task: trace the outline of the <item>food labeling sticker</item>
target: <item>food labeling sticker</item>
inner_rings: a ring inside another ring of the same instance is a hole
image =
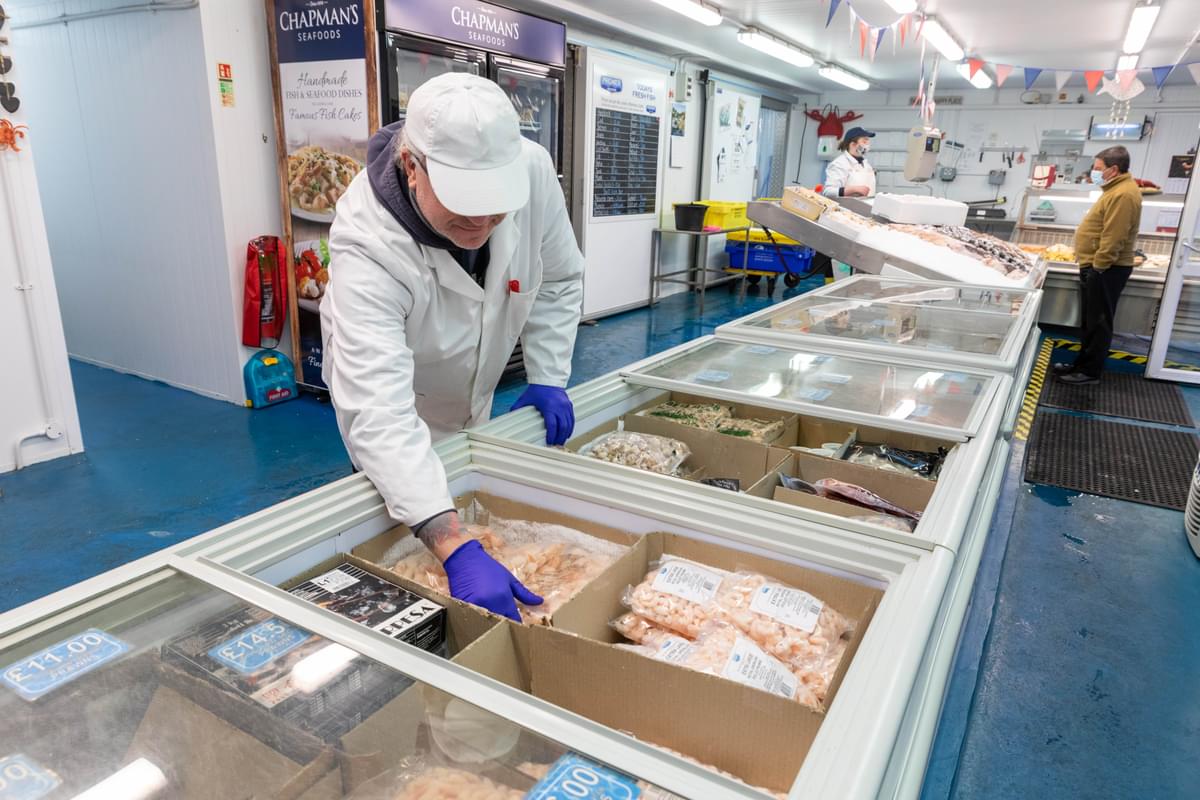
[[[778,584],[766,583],[756,592],[751,602],[751,609],[785,624],[810,633],[814,630],[824,604],[806,592]]]
[[[964,373],[956,372],[954,373],[948,373],[944,378],[949,382],[955,384],[962,384],[968,382],[968,376]]]
[[[879,318],[874,320],[870,324],[871,326],[877,328],[881,328],[885,327],[890,324],[890,320],[883,318]]]
[[[770,355],[777,352],[777,348],[761,345],[754,345],[747,347],[747,352],[756,355]]]
[[[4,669],[2,679],[25,700],[34,700],[120,656],[131,648],[128,644],[98,629],[90,629],[10,665]]]
[[[822,402],[828,398],[831,394],[830,389],[806,389],[797,393],[796,398],[803,401],[818,402]]]
[[[926,343],[926,348],[930,350],[945,352],[950,352],[954,349],[951,346],[939,343]]]
[[[551,766],[550,772],[525,795],[526,800],[638,800],[642,795],[635,779],[598,764],[573,753],[566,753]]]
[[[922,404],[916,406],[912,412],[908,416],[909,418],[920,419],[928,416],[931,411],[931,406],[927,404]]]
[[[724,371],[714,370],[705,370],[696,374],[695,380],[710,383],[721,383],[727,381],[730,377],[730,373]]]
[[[816,355],[812,360],[812,364],[817,365],[824,364],[830,360],[831,356],[827,355]]]
[[[331,593],[337,593],[355,584],[359,583],[359,579],[337,568],[313,579],[313,583]]]
[[[249,674],[255,672],[309,640],[312,635],[305,631],[287,624],[275,618],[271,618],[246,630],[236,637],[218,645],[208,652],[209,657],[242,674]]]
[[[842,385],[850,382],[851,376],[843,374],[833,373],[825,373],[815,376],[823,382]]]
[[[762,650],[750,640],[739,636],[722,671],[722,676],[739,683],[790,699],[795,696],[797,688],[797,680],[794,674],[782,663]]]
[[[62,784],[61,778],[53,772],[40,766],[23,754],[16,754],[0,758],[0,800],[36,800],[45,796]]]
[[[689,601],[704,604],[712,601],[723,578],[719,573],[689,562],[677,560],[670,560],[661,565],[652,585],[653,589],[682,598]]]
[[[688,660],[696,648],[689,640],[676,636],[667,636],[659,646],[653,658],[660,661],[676,664],[683,663]]]

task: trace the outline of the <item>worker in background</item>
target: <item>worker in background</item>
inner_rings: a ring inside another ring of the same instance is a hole
[[[512,408],[535,406],[546,423],[548,445],[564,444],[574,428],[574,412],[565,390],[581,312],[583,260],[570,224],[553,162],[545,149],[521,137],[517,112],[499,87],[477,75],[447,74],[430,80],[412,92],[405,121],[381,129],[370,139],[367,169],[357,175],[339,201],[330,236],[331,280],[321,306],[324,380],[329,388],[341,435],[353,462],[377,487],[391,516],[409,527],[443,564],[453,596],[519,621],[515,600],[533,606],[542,602],[468,536],[454,508],[443,465],[432,449],[432,442],[490,418],[494,390],[520,337],[530,386]]]
[[[1065,383],[1081,385],[1097,383],[1104,368],[1113,336],[1115,313],[1120,295],[1133,269],[1134,249],[1140,226],[1142,199],[1140,189],[1129,173],[1130,155],[1124,146],[1114,146],[1101,151],[1095,158],[1091,172],[1091,182],[1101,188],[1101,196],[1089,210],[1077,229],[1074,243],[1076,258],[1080,266],[1080,290],[1082,347],[1074,363],[1056,363],[1053,368],[1059,380]]]
[[[839,146],[840,154],[828,164],[823,192],[828,197],[870,197],[874,195],[876,186],[875,171],[866,159],[870,146],[870,140],[877,135],[858,126],[847,130]]]

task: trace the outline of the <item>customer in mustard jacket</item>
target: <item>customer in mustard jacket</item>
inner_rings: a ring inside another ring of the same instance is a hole
[[[1101,187],[1101,196],[1087,213],[1078,227],[1074,243],[1076,258],[1080,266],[1080,293],[1082,324],[1082,348],[1074,364],[1055,364],[1053,369],[1061,382],[1080,385],[1097,383],[1104,368],[1112,338],[1115,313],[1120,295],[1133,269],[1134,249],[1140,225],[1142,201],[1140,189],[1129,174],[1130,155],[1124,146],[1114,146],[1101,151],[1095,158],[1091,175],[1092,183]]]

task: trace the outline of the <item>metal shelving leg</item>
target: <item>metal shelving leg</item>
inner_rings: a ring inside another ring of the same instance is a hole
[[[657,277],[659,270],[659,260],[661,233],[659,230],[652,231],[651,250],[649,306],[653,308],[657,301]]]

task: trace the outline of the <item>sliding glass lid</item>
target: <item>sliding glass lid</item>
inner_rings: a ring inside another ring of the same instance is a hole
[[[774,345],[739,343],[709,337],[692,347],[635,365],[623,374],[629,382],[765,406],[899,430],[911,430],[963,439],[976,433],[1001,377],[988,372],[947,370],[909,363],[830,354]]]
[[[302,798],[568,797],[563,781],[585,781],[630,798],[653,788],[462,699],[435,689],[286,620],[181,574],[162,571],[144,589],[92,605],[86,612],[54,618],[36,631],[19,629],[0,636],[0,797],[61,799]],[[413,615],[406,602],[431,603],[413,595],[381,599],[376,584],[330,573],[322,586],[354,602],[337,612],[436,654],[445,654],[444,622],[435,612]]]
[[[1031,293],[1019,290],[967,286],[883,278],[876,276],[854,276],[719,328],[718,335],[731,334],[740,338],[786,339],[801,336],[821,337],[858,350],[898,348],[926,358],[934,352],[960,356],[981,366],[996,366],[1015,358],[1029,321],[1024,311]]]

